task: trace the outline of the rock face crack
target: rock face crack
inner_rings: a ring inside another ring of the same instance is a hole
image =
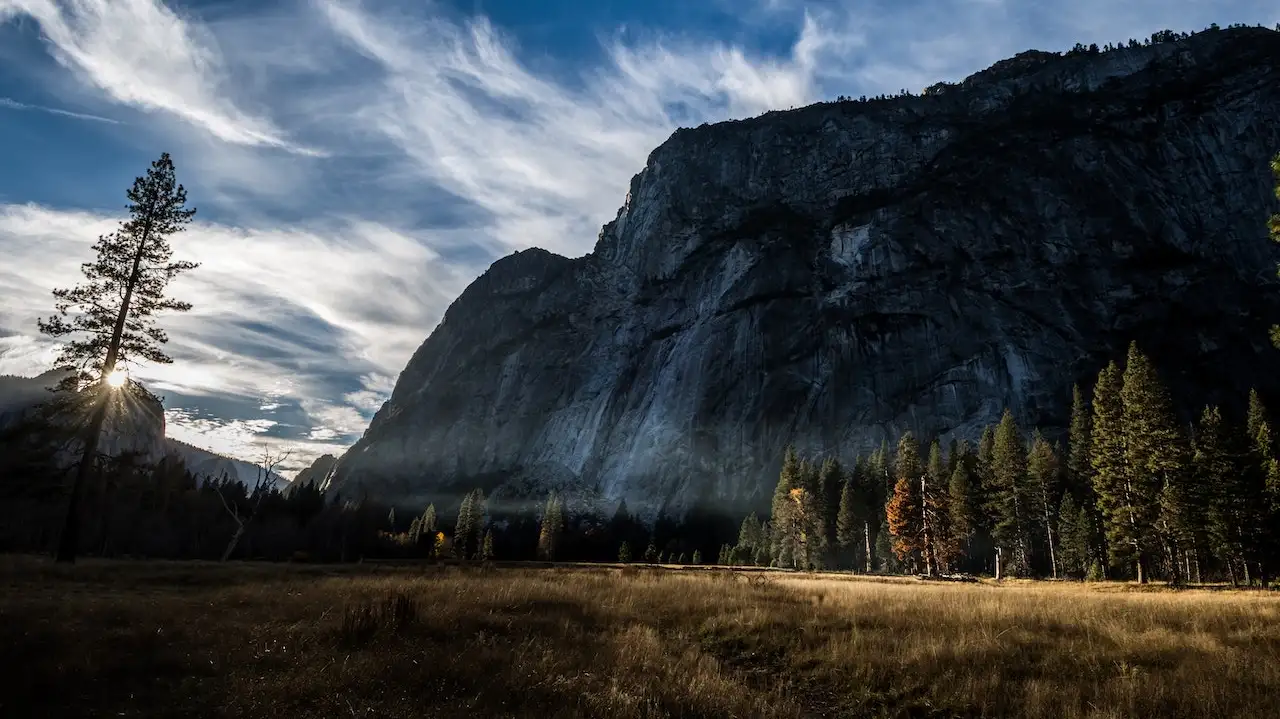
[[[1279,391],[1265,329],[1280,317],[1280,291],[1270,271],[1279,257],[1266,239],[1265,218],[1276,209],[1267,161],[1280,147],[1280,33],[1240,29],[1200,34],[1187,40],[1082,57],[1027,53],[921,97],[826,104],[677,132],[652,153],[615,219],[603,227],[593,253],[571,260],[537,249],[500,259],[462,294],[411,360],[363,438],[326,473],[329,490],[410,503],[449,503],[476,486],[499,498],[539,497],[554,487],[607,514],[619,499],[647,518],[709,505],[734,514],[766,507],[785,445],[849,459],[909,429],[924,437],[974,439],[1009,406],[1024,425],[1062,430],[1073,383],[1089,386],[1099,369],[1135,339],[1152,355],[1188,416],[1208,402],[1236,409],[1252,384],[1266,394]]]

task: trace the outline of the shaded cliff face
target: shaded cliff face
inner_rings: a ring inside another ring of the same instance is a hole
[[[572,260],[533,249],[499,260],[464,292],[406,367],[389,402],[329,476],[331,489],[406,502],[438,501],[479,486],[498,496],[540,495],[557,486],[628,505],[646,516],[709,502],[735,513],[767,504],[784,446],[848,458],[910,429],[923,436],[974,438],[1008,406],[1024,425],[1063,426],[1073,382],[1087,383],[1135,338],[1154,358],[1188,410],[1207,401],[1236,405],[1251,383],[1273,390],[1265,328],[1280,314],[1264,220],[1275,204],[1266,161],[1280,146],[1280,34],[1261,29],[1206,33],[1178,43],[1071,58],[1029,53],[928,97],[831,104],[679,132],[654,152],[590,255]]]
[[[114,421],[108,423],[99,439],[98,452],[114,457],[130,452],[139,453],[141,462],[155,463],[170,453],[165,438],[165,421],[163,407],[150,393],[130,391],[136,386],[131,384],[129,388],[113,395],[117,403],[112,408]],[[17,424],[37,410],[38,406],[50,400],[52,388],[56,387],[66,374],[61,371],[51,370],[35,377],[0,376],[0,430]],[[66,453],[69,462],[76,452],[70,451]]]
[[[309,482],[315,482],[317,486],[323,485],[330,471],[337,462],[337,458],[329,454],[324,454],[314,460],[312,464],[299,472],[290,485],[299,487],[304,486]]]

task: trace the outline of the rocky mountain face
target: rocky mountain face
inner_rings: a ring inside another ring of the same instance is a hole
[[[608,503],[622,499],[646,518],[710,503],[732,513],[766,507],[785,446],[848,458],[910,430],[923,437],[974,438],[1008,406],[1024,426],[1063,427],[1074,383],[1088,384],[1135,339],[1155,360],[1188,415],[1209,401],[1237,408],[1252,383],[1267,393],[1279,390],[1265,328],[1280,316],[1266,216],[1276,208],[1267,162],[1280,147],[1280,32],[1242,29],[1204,33],[1179,42],[1072,57],[1032,52],[921,96],[825,104],[678,132],[654,152],[590,254],[573,260],[532,248],[497,261],[460,296],[404,369],[391,398],[329,475],[329,489],[411,503],[455,497],[477,486],[498,497],[544,496],[549,487],[566,487]]]
[[[121,402],[118,420],[105,427],[99,442],[99,452],[109,456],[118,456],[126,452],[138,452],[143,461],[156,463],[170,452],[165,440],[165,422],[163,406],[152,397],[140,395]],[[57,386],[66,374],[58,370],[51,370],[35,377],[22,377],[10,376],[0,377],[0,428],[7,427],[21,420],[51,397],[51,389]]]
[[[299,487],[304,486],[309,482],[314,481],[318,487],[322,485],[337,462],[337,457],[330,454],[324,454],[314,460],[312,464],[299,472],[295,477],[292,484]]]
[[[196,478],[218,479],[224,476],[244,482],[250,488],[255,487],[261,475],[258,467],[252,463],[227,457],[166,437],[163,406],[153,398],[140,396],[121,403],[121,414],[105,428],[99,444],[99,452],[109,456],[118,456],[126,452],[138,452],[144,462],[154,464],[167,457],[176,456]],[[0,429],[13,425],[49,399],[51,390],[65,375],[56,369],[35,377],[0,376]],[[290,482],[273,472],[268,479],[278,489],[288,488]],[[66,454],[66,462],[76,462],[75,450]]]
[[[290,481],[274,472],[264,476],[262,467],[254,463],[225,456],[178,441],[171,438],[166,438],[166,454],[180,458],[186,469],[198,478],[219,479],[226,477],[234,481],[240,481],[251,490],[260,484],[285,491],[291,485]]]

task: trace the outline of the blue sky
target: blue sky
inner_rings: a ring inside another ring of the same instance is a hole
[[[1065,50],[1076,42],[1118,42],[1164,29],[1198,30],[1213,22],[1277,23],[1280,6],[1256,0],[1197,1],[833,0],[803,3],[792,0],[399,0],[0,0],[0,373],[33,375],[48,367],[56,349],[35,333],[35,318],[51,312],[50,289],[73,284],[96,236],[119,222],[125,189],[162,150],[172,154],[199,221],[173,244],[179,257],[204,263],[170,288],[197,309],[165,320],[174,366],[133,368],[134,375],[166,397],[170,436],[246,459],[265,446],[292,447],[297,464],[352,443],[388,394],[401,368],[466,284],[498,257],[535,245],[575,257],[591,250],[599,228],[623,203],[629,179],[675,127],[753,115],[842,95],[871,95],[961,78],[1025,49]]]

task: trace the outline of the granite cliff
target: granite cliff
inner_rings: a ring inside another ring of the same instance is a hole
[[[166,426],[163,404],[148,392],[138,392],[129,400],[121,404],[122,414],[106,427],[100,440],[99,450],[103,455],[115,457],[127,452],[137,452],[141,461],[152,465],[166,458],[178,458],[197,479],[218,479],[224,476],[244,482],[249,487],[255,487],[261,475],[259,467],[253,463],[231,458],[166,437]],[[58,370],[51,370],[35,377],[0,376],[0,432],[15,425],[33,413],[50,398],[50,391],[66,375]],[[290,482],[273,472],[270,476],[272,485],[281,490],[289,488]],[[64,456],[68,465],[78,460],[78,456],[72,450]],[[0,435],[0,452],[5,452],[4,438]]]
[[[935,86],[922,96],[826,104],[677,132],[650,155],[615,219],[604,227],[591,254],[572,260],[534,248],[500,259],[463,292],[413,357],[367,431],[327,475],[330,490],[409,503],[444,500],[478,486],[500,498],[538,496],[557,486],[607,505],[622,498],[643,516],[683,512],[701,501],[739,512],[767,505],[784,446],[849,457],[909,429],[926,436],[973,438],[1009,406],[1024,425],[1063,426],[1073,382],[1087,383],[1135,338],[1154,357],[1188,413],[1209,401],[1236,406],[1251,384],[1278,390],[1265,330],[1280,314],[1265,220],[1275,204],[1267,161],[1280,147],[1280,33],[1258,28],[1201,33],[1186,40],[1096,54],[1024,53],[956,84]]]

